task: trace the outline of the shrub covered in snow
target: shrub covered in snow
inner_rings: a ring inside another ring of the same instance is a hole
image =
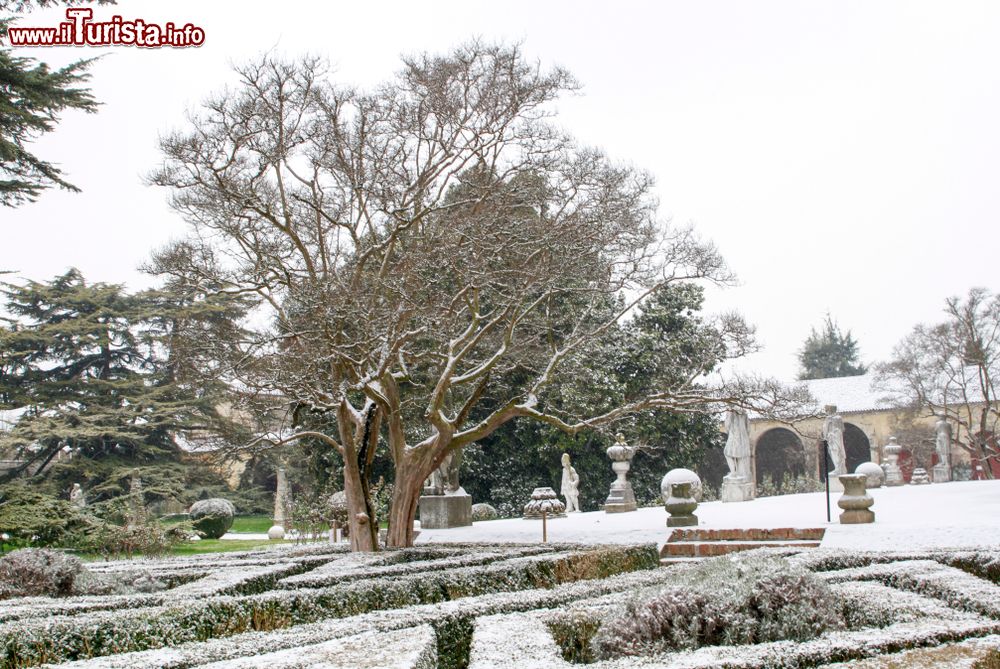
[[[472,505],[471,512],[473,522],[494,520],[499,518],[499,514],[496,508],[487,503],[478,503]]]
[[[11,552],[0,560],[0,597],[45,596],[53,597],[70,595],[73,591],[76,578],[83,570],[83,564],[79,558],[56,550],[37,548],[26,548]]]
[[[665,651],[712,645],[752,644],[777,640],[805,640],[844,626],[840,605],[827,584],[813,574],[778,557],[737,555],[710,560],[685,573],[679,574],[675,585],[631,600],[620,610],[611,612],[606,609],[569,611],[551,620],[550,625],[567,659],[582,660],[653,654]]]
[[[220,497],[197,501],[190,507],[189,514],[195,530],[205,537],[215,539],[221,538],[233,525],[235,514],[235,508],[232,503]]]

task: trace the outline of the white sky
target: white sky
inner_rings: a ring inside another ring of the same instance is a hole
[[[391,76],[403,52],[442,51],[470,38],[521,40],[528,55],[568,68],[584,85],[583,94],[560,103],[560,122],[580,139],[655,173],[664,216],[694,224],[716,243],[742,281],[739,287],[710,294],[709,311],[738,309],[755,325],[765,350],[749,359],[743,367],[790,380],[797,370],[796,350],[828,311],[859,340],[864,362],[883,360],[916,322],[938,320],[943,300],[978,284],[997,291],[1000,196],[1000,2],[763,2],[686,0],[682,2],[493,1],[371,2],[120,0],[117,7],[94,8],[97,20],[117,14],[153,22],[195,23],[206,31],[206,45],[192,49],[84,48],[19,50],[53,64],[104,53],[93,69],[92,88],[103,105],[97,115],[67,114],[55,133],[35,143],[36,153],[61,165],[83,194],[49,191],[35,204],[0,211],[0,266],[42,280],[76,265],[89,280],[148,285],[152,280],[136,271],[151,249],[185,233],[184,223],[166,207],[166,192],[142,184],[142,176],[158,163],[157,134],[184,124],[184,112],[233,80],[230,67],[270,48],[290,56],[307,52],[327,56],[343,81],[368,86]],[[64,16],[62,8],[26,14],[17,25],[53,26]]]

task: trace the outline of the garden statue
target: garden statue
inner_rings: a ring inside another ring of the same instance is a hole
[[[472,525],[472,506],[471,497],[461,486],[459,480],[459,470],[462,460],[462,452],[460,448],[448,452],[426,480],[419,502],[419,511],[421,527],[425,529],[444,529]]]
[[[832,460],[833,468],[827,475],[831,486],[831,490],[842,490],[842,486],[837,477],[842,474],[847,474],[846,463],[846,454],[844,442],[844,423],[842,418],[837,412],[837,407],[833,405],[825,405],[827,416],[823,425],[823,437],[826,441],[827,447]]]
[[[724,452],[730,471],[723,479],[722,492],[722,501],[727,502],[737,502],[751,500],[755,497],[751,464],[751,449],[748,418],[745,412],[732,410],[727,413],[726,422],[727,439]]]
[[[74,483],[71,490],[69,498],[71,503],[76,506],[82,508],[86,506],[85,496],[79,483]]]
[[[579,477],[575,469],[571,464],[569,453],[563,453],[561,460],[563,469],[560,493],[566,498],[566,513],[580,512],[578,497]]]
[[[459,484],[459,469],[462,461],[461,449],[448,452],[441,463],[431,474],[425,483],[423,495],[455,495],[466,494]]]
[[[938,460],[937,464],[933,468],[933,480],[935,483],[940,482],[947,482],[951,480],[951,452],[952,430],[951,426],[943,414],[939,414],[935,429],[936,433],[935,448]]]

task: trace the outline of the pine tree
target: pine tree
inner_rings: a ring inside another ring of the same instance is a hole
[[[151,498],[178,498],[184,491],[189,471],[177,436],[226,423],[217,411],[223,389],[204,385],[185,370],[203,363],[189,358],[183,341],[211,335],[212,328],[229,327],[240,312],[235,307],[181,298],[169,289],[130,294],[119,285],[88,283],[75,268],[48,282],[30,281],[22,285],[3,284],[9,325],[0,330],[0,408],[22,411],[12,430],[0,436],[0,449],[14,450],[24,463],[6,478],[45,467],[64,451],[73,453],[72,459],[51,469],[64,486],[85,479],[90,496],[110,496],[122,492],[132,471],[140,467]]]
[[[849,331],[843,333],[833,319],[827,314],[823,329],[818,333],[814,327],[799,353],[800,369],[798,380],[804,380],[851,376],[863,374],[868,370],[859,360],[858,344]]]
[[[10,49],[0,49],[0,205],[13,207],[36,200],[42,191],[54,185],[72,191],[80,190],[63,178],[61,170],[51,163],[41,159],[28,150],[28,143],[40,136],[54,130],[61,112],[71,108],[94,113],[98,105],[88,89],[79,86],[89,78],[87,71],[94,59],[80,60],[53,71],[45,64],[32,58],[14,55]],[[8,21],[0,19],[0,39],[6,39]]]

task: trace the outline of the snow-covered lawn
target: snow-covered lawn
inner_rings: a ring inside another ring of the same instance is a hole
[[[761,498],[743,503],[712,502],[701,504],[695,512],[702,528],[719,529],[737,528],[824,527],[828,528],[821,547],[869,550],[896,550],[926,548],[965,548],[979,546],[1000,546],[1000,481],[972,481],[876,489],[869,491],[874,499],[875,523],[866,525],[841,525],[836,521],[841,510],[835,505],[840,493],[831,493],[831,523],[826,522],[826,493],[814,493]],[[547,521],[549,541],[596,543],[664,543],[671,532],[666,526],[667,512],[661,507],[640,509],[633,513],[607,514],[600,512],[580,513]],[[537,520],[511,519],[479,522],[470,527],[422,531],[416,543],[461,542],[533,542],[541,540],[541,522]]]

